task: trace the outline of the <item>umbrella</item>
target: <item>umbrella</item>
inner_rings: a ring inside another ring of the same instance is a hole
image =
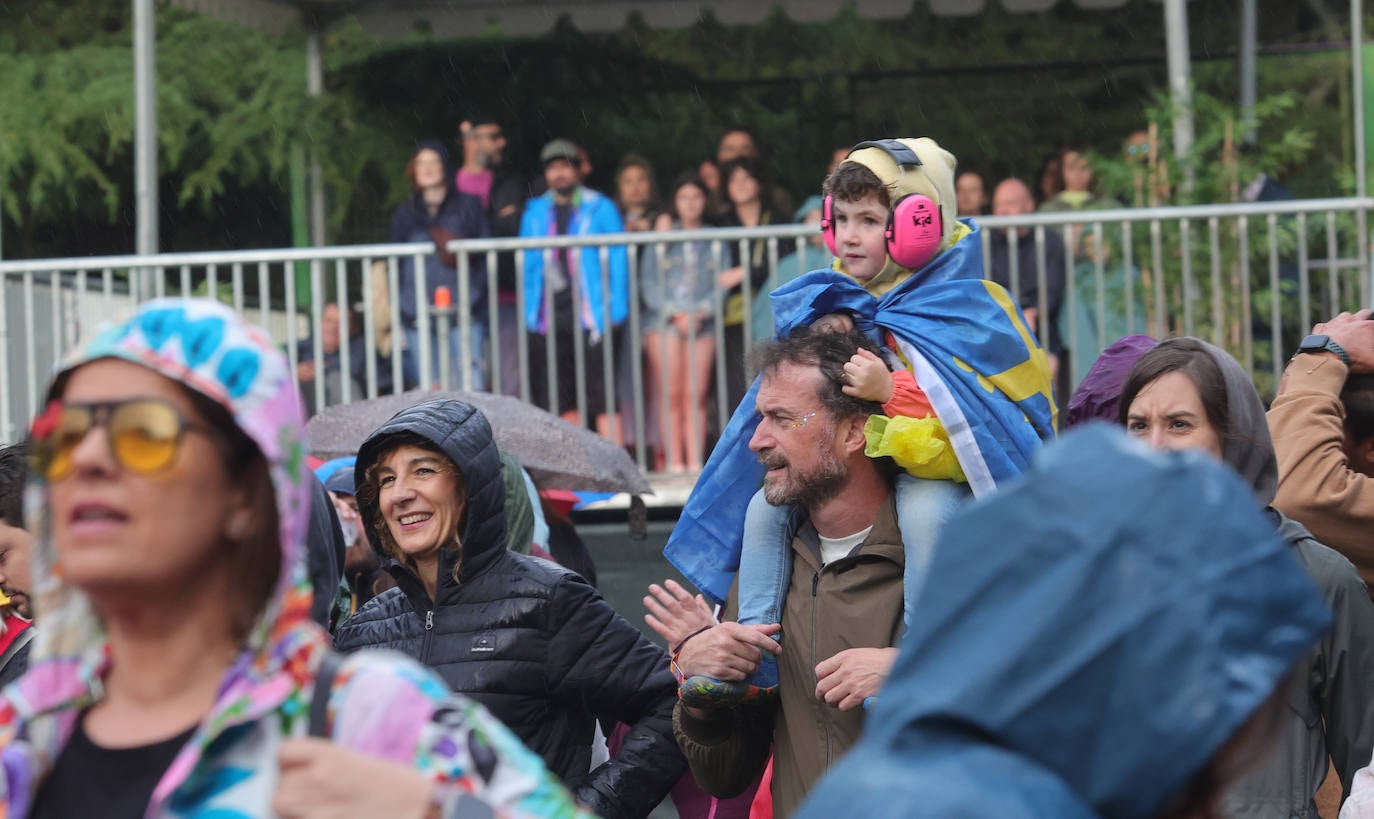
[[[590,490],[652,494],[652,489],[629,455],[621,448],[589,430],[575,426],[546,411],[514,397],[479,392],[414,390],[403,393],[328,407],[309,421],[306,431],[311,442],[311,452],[318,457],[331,458],[355,454],[369,434],[401,410],[430,400],[453,399],[469,403],[481,411],[490,422],[498,448],[516,457],[542,488]]]

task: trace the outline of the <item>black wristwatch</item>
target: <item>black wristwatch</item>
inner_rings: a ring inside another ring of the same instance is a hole
[[[1325,334],[1310,334],[1303,339],[1298,348],[1298,353],[1308,353],[1331,352],[1338,356],[1343,363],[1348,367],[1350,363],[1349,356],[1345,349]]]

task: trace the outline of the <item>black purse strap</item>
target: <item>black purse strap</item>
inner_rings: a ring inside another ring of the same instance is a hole
[[[321,662],[317,669],[309,714],[309,736],[328,739],[328,707],[335,677],[343,661],[343,654],[330,650]]]

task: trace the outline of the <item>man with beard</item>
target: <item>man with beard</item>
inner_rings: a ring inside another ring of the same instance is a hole
[[[882,413],[881,405],[845,394],[845,365],[861,348],[877,354],[874,344],[860,333],[814,332],[804,327],[788,337],[759,347],[754,359],[762,380],[755,405],[760,421],[749,446],[766,468],[764,491],[768,504],[792,507],[790,566],[777,567],[791,574],[781,623],[749,626],[726,621],[693,634],[674,647],[674,670],[682,679],[695,675],[737,680],[754,672],[764,651],[778,656],[780,698],[777,705],[743,705],[732,708],[700,709],[676,704],[675,733],[699,784],[709,793],[723,798],[743,791],[766,763],[771,745],[775,754],[772,787],[776,816],[788,816],[826,769],[856,741],[863,726],[862,703],[877,694],[897,654],[895,644],[903,627],[903,545],[897,522],[890,463],[865,456],[867,417]],[[726,605],[726,620],[734,618],[739,590],[734,588]],[[788,636],[783,646],[771,637],[780,631]]]
[[[23,443],[0,448],[0,688],[21,676],[27,668],[31,640],[33,636],[30,590],[32,583],[31,567],[32,537],[23,526],[23,499],[27,466]]]
[[[602,271],[602,250],[595,246],[525,251],[525,325],[530,334],[529,357],[533,402],[575,424],[585,425],[611,440],[619,438],[610,421],[615,406],[606,400],[606,385],[611,378],[619,327],[628,315],[629,288],[627,251],[623,245],[605,249],[608,270]],[[581,184],[578,147],[567,139],[555,139],[543,147],[540,157],[549,191],[527,202],[520,230],[521,237],[580,236],[623,232],[623,222],[612,199]],[[585,391],[578,390],[578,369],[583,369]],[[578,367],[578,346],[583,357],[583,367]]]
[[[457,190],[480,198],[493,237],[518,237],[525,202],[532,194],[529,180],[508,162],[505,155],[507,143],[501,124],[488,115],[476,115],[460,124],[460,144],[463,160],[455,180]],[[500,379],[500,391],[509,395],[518,395],[520,391],[518,341],[521,325],[518,313],[515,256],[512,251],[497,254],[496,296],[498,307],[495,359]]]

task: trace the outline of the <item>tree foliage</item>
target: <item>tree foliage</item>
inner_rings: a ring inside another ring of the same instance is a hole
[[[491,112],[505,122],[514,161],[530,169],[544,139],[565,135],[588,145],[598,169],[592,183],[607,187],[617,158],[631,149],[649,156],[664,182],[711,153],[721,129],[739,122],[753,127],[778,180],[798,198],[816,189],[832,148],[882,134],[929,133],[986,175],[1031,175],[1042,156],[1066,141],[1085,144],[1108,156],[1150,116],[1145,107],[1164,85],[1161,8],[1150,0],[1135,0],[1112,12],[1086,11],[1064,1],[1045,14],[1012,14],[991,2],[983,14],[960,18],[933,17],[922,1],[900,20],[868,20],[851,4],[825,23],[799,23],[776,11],[757,27],[729,27],[708,16],[690,29],[655,31],[633,16],[619,32],[592,35],[562,23],[546,36],[518,41],[490,30],[464,41],[442,41],[420,31],[403,41],[382,43],[347,20],[330,28],[325,39],[327,88],[318,100],[306,96],[303,32],[275,37],[177,9],[157,8],[158,143],[164,243],[169,250],[278,244],[287,241],[292,147],[308,148],[319,157],[327,184],[334,241],[382,240],[389,208],[405,193],[401,169],[417,138],[438,137],[453,146],[459,119],[475,111]],[[61,255],[129,250],[132,235],[133,85],[129,2],[0,0],[0,217],[5,223],[5,255]],[[1312,135],[1310,161],[1286,168],[1299,195],[1329,195],[1349,177],[1348,60],[1335,53],[1261,59],[1261,93],[1280,87],[1293,91],[1284,118],[1301,118]],[[1235,0],[1196,0],[1189,4],[1196,53],[1195,74],[1199,90],[1220,98],[1234,97]],[[1298,43],[1332,38],[1332,0],[1261,0],[1261,42]],[[1286,142],[1265,124],[1261,140]]]

